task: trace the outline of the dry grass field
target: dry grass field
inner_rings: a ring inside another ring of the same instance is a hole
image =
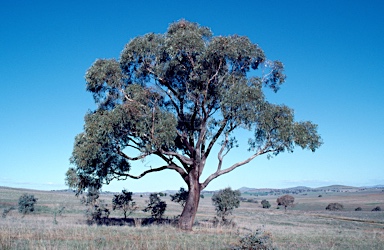
[[[260,196],[256,197],[259,203],[242,202],[240,207],[235,210],[231,218],[236,225],[232,226],[214,226],[210,223],[216,214],[211,203],[211,198],[208,194],[202,199],[199,207],[195,226],[192,232],[181,231],[171,225],[154,225],[145,226],[140,224],[138,219],[135,226],[100,226],[94,225],[88,226],[85,219],[85,207],[73,193],[14,189],[0,187],[0,213],[12,206],[17,206],[18,198],[25,193],[32,194],[38,199],[35,213],[23,216],[16,209],[9,212],[5,218],[0,218],[0,249],[229,249],[239,243],[240,237],[255,230],[260,229],[270,234],[273,240],[273,246],[278,249],[384,249],[384,211],[374,212],[370,210],[376,206],[384,207],[384,194],[381,190],[341,193],[313,193],[293,195],[295,199],[295,206],[286,212],[282,209],[276,209],[276,196]],[[181,213],[180,205],[170,201],[169,196],[162,197],[168,205],[165,217],[172,218]],[[332,202],[338,202],[344,205],[344,210],[336,212],[326,211],[325,207]],[[134,194],[134,199],[140,208],[144,208],[147,197]],[[269,209],[262,209],[260,203],[261,199],[267,199],[273,206]],[[138,209],[130,218],[142,218],[150,216]],[[112,194],[102,194],[102,199],[111,206]],[[120,211],[112,211],[110,218],[122,218],[124,214]],[[55,217],[54,215],[61,207],[65,207],[62,214]],[[357,207],[361,207],[363,211],[353,211]]]

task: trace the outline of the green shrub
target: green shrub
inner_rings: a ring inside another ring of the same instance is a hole
[[[264,199],[264,200],[261,201],[261,203],[262,207],[267,209],[271,207],[270,203],[268,202],[270,201],[268,201]]]
[[[360,207],[358,207],[354,210],[357,211],[362,211],[362,208]]]
[[[34,206],[38,199],[33,196],[35,195],[26,194],[21,195],[18,202],[18,211],[21,213],[25,214],[33,212],[35,210]]]
[[[270,250],[274,249],[272,245],[272,243],[273,243],[271,234],[269,232],[265,232],[260,229],[256,230],[256,231],[246,235],[240,239],[240,243],[239,246],[235,246],[232,250],[246,250],[250,249],[255,250]]]
[[[241,194],[239,190],[232,190],[232,189],[228,187],[216,193],[212,196],[212,202],[215,207],[216,212],[219,217],[221,217],[222,221],[226,221],[226,217],[231,214],[234,209],[239,207],[240,203],[240,196]]]

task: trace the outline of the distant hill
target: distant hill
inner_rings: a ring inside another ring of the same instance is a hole
[[[363,187],[357,187],[342,185],[331,185],[327,186],[314,188],[304,186],[300,186],[287,188],[257,188],[243,187],[238,189],[241,193],[258,194],[270,194],[293,193],[318,192],[322,191],[326,192],[328,191],[335,192],[352,192],[361,191],[369,189],[384,189],[384,185],[367,186]],[[70,193],[74,193],[74,191],[70,189],[56,190],[52,190],[48,191],[31,189],[17,188],[2,186],[0,186],[0,189],[19,190],[30,191],[51,192]],[[166,190],[164,191],[158,191],[160,192],[168,194],[168,195],[177,193],[179,190]],[[201,194],[211,194],[216,192],[219,190],[203,190]],[[148,195],[153,192],[134,192],[135,194]],[[103,191],[102,194],[116,194],[120,192]]]
[[[331,185],[329,186],[319,187],[315,189],[359,189],[359,187],[348,186],[342,185]]]

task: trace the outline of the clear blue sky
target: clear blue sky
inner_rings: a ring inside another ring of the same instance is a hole
[[[297,120],[311,120],[318,125],[325,144],[315,153],[297,148],[293,154],[284,153],[270,160],[265,157],[257,158],[249,164],[215,180],[206,189],[213,190],[227,187],[238,188],[245,186],[258,188],[267,187],[281,188],[302,185],[313,187],[338,184],[358,186],[384,184],[384,132],[384,1],[327,0],[318,1],[197,1],[2,1],[0,8],[0,76],[2,95],[0,99],[0,186],[7,186],[49,190],[66,188],[64,184],[65,172],[70,166],[69,161],[75,136],[82,131],[84,114],[95,107],[90,93],[85,92],[84,73],[97,58],[118,58],[125,44],[132,38],[149,32],[164,33],[170,23],[182,18],[210,27],[215,35],[245,35],[260,45],[271,60],[282,60],[286,68],[287,80],[277,94],[268,93],[268,100],[275,103],[283,103],[294,109]],[[147,176],[140,180],[132,180],[116,183],[102,189],[119,191],[124,187],[132,191],[160,191],[168,189],[177,189],[184,185],[180,177],[169,171]],[[234,161],[247,153],[245,144],[229,160]]]

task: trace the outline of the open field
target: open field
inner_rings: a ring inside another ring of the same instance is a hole
[[[260,228],[272,235],[274,246],[279,249],[384,249],[384,211],[372,212],[371,209],[377,206],[384,208],[384,192],[375,189],[358,192],[334,193],[313,193],[293,195],[295,199],[295,206],[285,213],[283,209],[276,209],[276,196],[251,196],[257,199],[259,203],[242,202],[240,207],[233,212],[232,218],[236,225],[232,227],[222,226],[215,227],[208,221],[213,219],[215,215],[214,208],[211,203],[211,196],[207,195],[201,200],[193,232],[187,232],[181,231],[171,225],[155,225],[145,226],[138,223],[134,226],[87,226],[84,215],[85,207],[73,193],[14,189],[0,187],[0,213],[12,206],[17,206],[18,198],[24,193],[32,194],[38,199],[35,213],[23,216],[16,210],[10,211],[5,218],[0,218],[0,249],[229,249],[238,243],[240,236]],[[181,206],[173,202],[167,197],[162,197],[168,205],[165,217],[172,218],[181,213]],[[344,205],[345,210],[337,212],[326,211],[325,207],[332,202],[338,202]],[[147,197],[134,194],[134,199],[140,208],[144,208]],[[260,203],[263,198],[267,200],[273,205],[270,209],[262,209]],[[134,218],[143,218],[150,215],[139,210],[129,217]],[[112,194],[102,194],[102,199],[111,206]],[[122,211],[111,211],[110,217],[117,218],[123,217]],[[55,218],[54,213],[65,206],[63,214]],[[353,211],[357,207],[361,207],[363,211]]]

